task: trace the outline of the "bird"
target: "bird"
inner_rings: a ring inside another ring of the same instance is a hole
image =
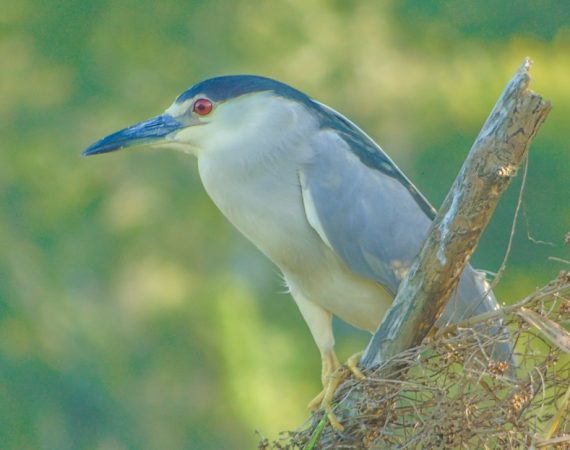
[[[338,382],[339,361],[335,353],[332,321],[333,315],[358,328],[374,333],[390,306],[402,281],[424,242],[436,213],[434,208],[404,173],[371,137],[340,113],[285,83],[258,75],[225,75],[198,82],[178,96],[163,114],[120,130],[94,143],[82,152],[86,157],[136,147],[172,148],[196,157],[200,177],[206,192],[227,219],[278,267],[301,314],[309,328],[321,356],[321,378],[324,388],[311,404],[312,409],[320,405],[326,409],[334,427],[342,429],[332,410],[329,393]],[[459,284],[435,326],[442,326],[500,308],[483,275],[468,264],[461,274]],[[510,359],[511,346],[506,343],[499,348],[498,358]],[[360,378],[357,359],[351,358],[348,366]]]

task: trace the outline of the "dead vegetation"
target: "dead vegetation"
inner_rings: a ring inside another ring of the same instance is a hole
[[[512,306],[505,308],[500,312],[486,314],[438,332],[420,346],[397,355],[368,375],[364,382],[347,381],[336,394],[336,411],[346,430],[340,433],[332,429],[322,412],[315,413],[302,429],[282,434],[279,440],[271,442],[266,439],[259,443],[259,449],[373,449],[377,448],[412,449],[439,448],[451,449],[494,448],[511,449],[544,448],[570,448],[570,334],[566,329],[570,323],[570,272],[564,270],[553,282]],[[500,314],[511,334],[510,338],[515,344],[516,369],[512,370],[507,363],[494,361],[488,356],[493,345],[506,337],[484,335],[476,330],[484,328],[477,325],[488,323],[491,327]],[[399,372],[394,375],[394,367],[400,367]]]

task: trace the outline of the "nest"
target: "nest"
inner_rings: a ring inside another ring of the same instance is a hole
[[[343,433],[333,430],[322,411],[315,413],[299,430],[282,433],[277,441],[261,440],[259,449],[352,449],[499,448],[504,449],[551,448],[570,449],[570,334],[565,328],[570,322],[570,272],[564,272],[552,283],[513,306],[508,307],[497,313],[488,313],[439,332],[426,342],[397,356],[367,375],[366,381],[347,380],[337,391],[335,412],[345,427]],[[511,342],[515,345],[516,369],[505,362],[493,361],[489,352],[504,336],[487,336],[479,330],[497,323],[498,315],[509,329]]]

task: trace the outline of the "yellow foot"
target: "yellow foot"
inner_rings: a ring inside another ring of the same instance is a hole
[[[365,379],[365,376],[358,367],[358,363],[359,363],[364,351],[361,351],[354,354],[347,359],[346,365],[351,372],[357,380],[361,381]]]
[[[338,387],[348,376],[349,372],[344,366],[340,366],[329,378],[329,380],[323,391],[324,393],[320,407],[324,409],[328,416],[328,420],[333,428],[338,431],[344,431],[344,426],[341,424],[333,410],[333,403],[334,395]]]
[[[328,420],[333,428],[338,431],[343,431],[344,427],[340,422],[333,410],[332,402],[338,386],[352,373],[357,380],[361,381],[366,378],[357,366],[363,352],[359,352],[351,356],[347,361],[345,365],[336,367],[330,372],[323,370],[323,379],[324,389],[309,403],[308,408],[313,411],[319,408],[324,409],[328,416]]]
[[[320,408],[323,399],[325,394],[326,388],[326,386],[322,391],[318,392],[320,393],[312,399],[307,406],[310,411],[315,411]]]

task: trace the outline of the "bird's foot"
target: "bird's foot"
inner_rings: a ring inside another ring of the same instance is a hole
[[[323,383],[324,387],[322,391],[309,403],[308,408],[313,411],[320,408],[325,410],[331,425],[336,431],[343,431],[344,427],[340,422],[333,410],[333,402],[334,396],[339,385],[348,378],[351,372],[357,380],[361,381],[366,378],[357,366],[363,352],[359,352],[349,357],[345,365],[339,365],[337,363],[335,368],[327,374],[323,373]]]
[[[365,351],[361,351],[354,354],[347,359],[346,366],[358,381],[363,381],[366,377],[358,367],[358,363],[359,363]]]

